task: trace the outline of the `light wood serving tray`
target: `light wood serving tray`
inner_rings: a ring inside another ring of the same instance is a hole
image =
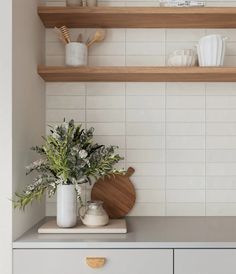
[[[123,234],[127,233],[126,219],[112,219],[110,220],[108,225],[102,227],[92,228],[87,227],[83,225],[79,220],[78,223],[75,227],[71,228],[61,228],[57,226],[56,222],[56,218],[54,218],[47,221],[38,229],[38,233],[43,234],[96,234]]]

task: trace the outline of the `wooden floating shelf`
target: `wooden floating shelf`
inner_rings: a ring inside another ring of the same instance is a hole
[[[236,28],[236,7],[213,7],[191,8],[170,8],[148,7],[99,7],[91,8],[81,7],[77,8],[63,7],[38,7],[38,13],[44,24],[48,28],[65,25],[71,28],[122,28]]]
[[[38,74],[47,82],[236,82],[236,67],[189,67],[185,68],[181,67],[75,67],[56,67],[38,66]]]

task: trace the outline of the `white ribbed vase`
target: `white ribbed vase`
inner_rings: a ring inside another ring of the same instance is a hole
[[[57,188],[57,224],[59,227],[66,228],[74,227],[76,225],[77,221],[77,200],[76,193],[74,185],[59,185]]]
[[[225,54],[225,50],[227,37],[224,37],[220,35],[216,34],[217,35],[212,34],[214,35],[208,35],[201,38],[197,46],[199,63],[200,66],[214,66],[216,67],[223,66]]]

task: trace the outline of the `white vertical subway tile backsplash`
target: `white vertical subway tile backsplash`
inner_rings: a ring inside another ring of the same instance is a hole
[[[47,97],[46,124],[53,124],[61,122],[65,116],[67,120],[74,118],[77,123],[81,123],[85,127],[95,126],[95,138],[99,143],[118,145],[120,154],[126,159],[119,165],[125,167],[132,166],[137,170],[132,178],[137,191],[137,202],[130,215],[182,216],[236,215],[236,83],[47,83],[46,89]],[[167,55],[173,50],[192,47],[196,45],[199,38],[207,34],[218,33],[229,37],[226,55],[226,65],[236,66],[236,29],[108,29],[105,41],[92,47],[89,53],[89,65],[108,66],[161,66],[166,64]],[[46,64],[51,65],[64,65],[64,48],[58,41],[52,29],[46,29]],[[159,1],[144,1],[100,0],[99,6],[158,6]],[[227,1],[219,0],[207,0],[207,6],[236,6],[236,0]],[[80,31],[87,38],[94,29],[71,29],[72,36],[74,40]],[[47,199],[47,215],[55,215],[55,200]],[[49,5],[65,5],[65,0],[44,0]]]

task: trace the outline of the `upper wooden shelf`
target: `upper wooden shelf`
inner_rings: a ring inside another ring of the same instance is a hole
[[[45,81],[52,82],[126,82],[236,82],[236,67],[171,67],[75,67],[54,67],[38,66],[38,73]]]
[[[236,28],[236,7],[215,7],[193,8],[170,8],[148,7],[99,7],[91,8],[81,7],[77,8],[63,7],[38,7],[38,13],[43,22],[46,27],[52,27],[65,25],[71,28],[142,28]]]

